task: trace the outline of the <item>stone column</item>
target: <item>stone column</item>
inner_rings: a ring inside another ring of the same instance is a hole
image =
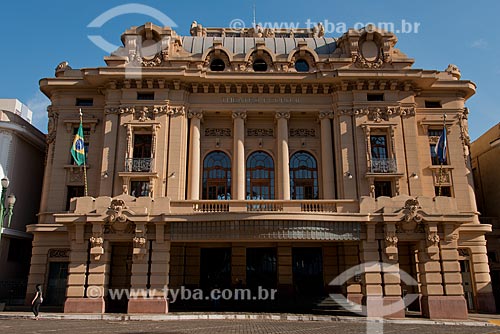
[[[442,303],[444,290],[443,290],[439,249],[439,237],[436,223],[428,223],[425,228],[427,237],[425,241],[420,241],[418,252],[418,269],[422,293],[421,302],[422,315],[432,319],[450,318],[449,310],[444,309]]]
[[[99,185],[99,195],[113,197],[113,185],[116,172],[115,158],[117,147],[117,135],[119,124],[118,108],[107,107],[105,108],[104,133],[101,169],[101,179]],[[107,175],[107,178],[102,176]]]
[[[450,313],[451,318],[462,319],[467,319],[468,315],[467,303],[464,297],[460,264],[458,260],[459,256],[457,248],[458,244],[458,229],[452,224],[446,224],[444,232],[445,236],[444,240],[440,240],[440,246],[443,284],[444,294],[443,298],[449,307],[445,309],[454,310]]]
[[[278,184],[278,198],[285,200],[290,200],[290,184],[289,161],[288,136],[288,120],[290,117],[290,112],[286,111],[279,111],[274,115],[277,120],[277,150],[278,154],[277,161],[279,179]]]
[[[168,305],[167,300],[169,281],[170,243],[163,239],[164,229],[164,225],[158,223],[156,227],[157,240],[153,241],[148,241],[146,247],[148,251],[143,257],[134,255],[134,260],[132,268],[132,282],[131,280],[132,289],[142,289],[148,292],[147,298],[142,297],[129,299],[128,309],[128,313],[168,314]]]
[[[246,286],[246,248],[245,244],[234,243],[232,248],[231,257],[231,267],[232,285],[238,287],[240,286],[239,282]]]
[[[473,241],[469,241],[467,242],[471,257],[471,269],[472,281],[475,286],[476,295],[475,296],[477,304],[477,311],[487,313],[496,313],[495,301],[492,288],[490,273],[490,268],[488,264],[488,260],[486,242],[484,235],[476,236]]]
[[[323,199],[335,199],[335,187],[334,166],[333,153],[332,149],[333,145],[332,136],[331,120],[333,117],[333,111],[321,111],[319,114],[320,123],[321,127],[321,159],[322,177],[323,195]]]
[[[201,178],[200,170],[201,166],[200,165],[200,134],[201,120],[203,116],[202,111],[196,111],[192,110],[188,112],[188,117],[191,119],[190,124],[190,146],[188,168],[189,172],[188,179],[188,199],[195,200],[200,200],[200,176]]]
[[[102,299],[98,300],[90,299],[85,298],[85,287],[88,252],[88,242],[77,242],[73,239],[71,243],[70,261],[68,269],[68,276],[66,298],[64,309],[65,313],[91,313],[95,312],[102,313],[104,304]]]
[[[375,239],[370,237],[361,242],[361,247],[360,252],[361,258],[361,262],[364,266],[364,270],[362,270],[362,291],[364,300],[364,304],[366,307],[366,317],[380,317],[384,316],[383,311],[383,295],[381,269],[379,261],[379,242]],[[375,225],[367,225],[367,235],[370,235],[374,237],[375,231]],[[366,263],[372,263],[369,265]]]
[[[232,198],[236,200],[245,200],[245,151],[244,147],[245,133],[245,125],[244,123],[247,116],[245,111],[236,111],[231,114],[234,122],[234,132],[233,139],[234,137],[233,156],[233,164],[232,173],[233,177],[232,184]]]
[[[401,282],[397,244],[398,242],[398,238],[396,234],[396,224],[392,222],[390,223],[386,223],[384,228],[385,232],[384,248],[381,254],[381,259],[384,265],[383,272],[384,305],[385,309],[384,313],[390,313],[385,316],[393,318],[405,318],[405,306],[402,297]]]
[[[360,252],[359,245],[345,244],[340,247],[343,247],[343,256],[346,269],[347,268],[351,268],[360,264]],[[361,305],[363,300],[362,288],[360,283],[357,277],[352,277],[347,281],[346,285],[347,299],[352,302]],[[345,270],[345,268],[340,270],[339,274]]]
[[[282,304],[285,305],[292,299],[293,295],[293,279],[292,256],[292,249],[290,243],[279,243],[277,248],[278,268],[278,295]]]

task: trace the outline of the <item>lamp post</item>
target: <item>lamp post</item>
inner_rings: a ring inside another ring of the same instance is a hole
[[[0,201],[0,242],[2,236],[1,234],[4,226],[4,222],[6,217],[8,217],[6,226],[10,228],[14,205],[16,201],[16,197],[12,194],[8,196],[6,195],[9,185],[9,181],[7,177],[4,177],[1,182],[2,191]]]

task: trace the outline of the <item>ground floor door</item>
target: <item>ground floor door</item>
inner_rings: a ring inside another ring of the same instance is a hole
[[[133,250],[132,243],[116,243],[111,245],[111,258],[109,282],[108,289],[112,290],[115,292],[129,290],[131,286],[132,253]],[[125,293],[121,294],[115,294],[114,292],[112,297],[109,293],[106,300],[106,312],[111,313],[127,313],[128,301],[127,295]]]
[[[209,291],[215,289],[224,289],[231,288],[231,248],[202,248],[200,251],[200,287],[206,291]]]
[[[277,287],[278,274],[277,271],[277,255],[276,248],[246,248],[246,277],[247,287],[256,292],[259,287],[267,289],[272,289]]]
[[[66,294],[68,273],[68,262],[50,262],[49,265],[48,277],[46,291],[44,297],[44,305],[55,306],[63,306],[66,298]]]
[[[474,310],[475,310],[474,295],[470,266],[470,262],[467,258],[466,260],[460,260],[461,273],[462,277],[462,283],[464,292],[464,296],[466,300],[468,309],[469,311]]]
[[[323,265],[322,248],[307,248],[297,247],[292,249],[292,261],[293,283],[294,295],[298,298],[302,299],[306,304],[309,301],[313,301],[325,294],[323,275]]]

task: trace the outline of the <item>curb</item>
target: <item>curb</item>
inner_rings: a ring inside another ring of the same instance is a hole
[[[477,327],[482,327],[495,326],[495,324],[484,321],[470,320],[456,320],[458,321],[446,320],[412,319],[388,319],[359,317],[339,316],[301,315],[279,314],[173,314],[158,315],[150,314],[73,314],[51,313],[46,313],[41,316],[42,319],[60,320],[94,320],[117,321],[171,321],[194,320],[257,320],[280,321],[299,321],[326,322],[371,323],[405,324],[426,325],[466,326]],[[30,319],[34,317],[29,313],[10,313],[4,312],[0,314],[0,319]]]

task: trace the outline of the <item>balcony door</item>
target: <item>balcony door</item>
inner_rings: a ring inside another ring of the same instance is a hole
[[[202,197],[203,199],[218,200],[227,200],[231,199],[231,161],[227,154],[221,151],[210,152],[204,159],[203,168],[203,179],[202,184],[203,188]]]
[[[247,199],[258,200],[274,199],[275,192],[274,189],[274,162],[272,158],[268,153],[262,151],[258,151],[253,153],[248,157],[247,162],[246,177],[247,175]]]

